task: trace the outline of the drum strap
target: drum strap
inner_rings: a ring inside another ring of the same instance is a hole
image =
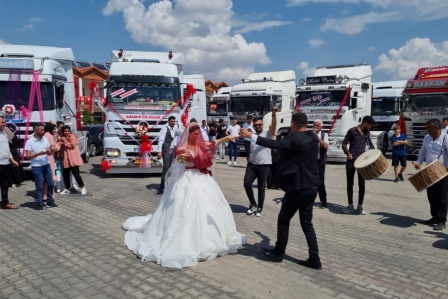
[[[442,141],[442,144],[440,153],[438,157],[439,160],[443,152],[444,148],[445,141],[446,135],[445,135]]]

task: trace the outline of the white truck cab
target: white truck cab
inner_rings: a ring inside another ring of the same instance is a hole
[[[6,106],[13,107],[13,111],[1,112],[4,116],[8,127],[19,137],[20,147],[19,152],[22,153],[26,131],[28,126],[28,137],[33,134],[33,125],[39,122],[62,121],[71,127],[71,131],[78,135],[80,151],[85,162],[89,160],[89,135],[78,130],[76,116],[76,101],[74,85],[73,70],[74,57],[72,49],[42,46],[20,45],[0,45],[0,109]],[[25,159],[23,163],[25,170],[30,170],[30,163]],[[33,84],[39,87],[32,98],[32,90]],[[37,96],[39,92],[41,96],[41,108]],[[29,102],[33,101],[33,106],[29,112]],[[37,80],[33,75],[37,71]],[[30,121],[27,125],[27,119],[30,115]]]
[[[342,65],[317,67],[313,75],[299,81],[299,85],[296,90],[296,109],[308,115],[308,120],[309,128],[312,129],[314,120],[319,119],[323,122],[323,130],[327,132],[331,131],[329,136],[328,161],[338,162],[342,162],[346,161],[346,156],[342,149],[342,142],[347,132],[350,128],[359,125],[363,117],[371,114],[372,94],[372,82],[371,84],[372,70],[369,64],[354,64],[350,65]],[[340,114],[337,113],[340,108]]]
[[[263,117],[264,126],[268,126],[271,122],[271,109],[274,105],[278,107],[277,118],[277,135],[286,134],[289,130],[291,119],[291,103],[294,98],[294,93],[296,86],[295,80],[296,78],[294,71],[288,69],[287,71],[252,73],[247,79],[243,79],[243,82],[232,87],[230,94],[229,107],[229,118],[237,118],[240,126],[245,122],[249,114],[254,117]],[[239,148],[240,152],[244,152],[244,145],[240,141]]]

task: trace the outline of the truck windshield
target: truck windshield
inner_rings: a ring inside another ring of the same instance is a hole
[[[427,115],[436,115],[445,113],[447,111],[448,103],[448,94],[426,94],[424,95],[409,95],[405,97],[404,104],[404,112],[419,112],[423,113]]]
[[[265,114],[269,112],[270,108],[270,96],[249,96],[245,97],[239,96],[233,96],[230,100],[229,111],[232,112],[243,113],[247,112],[252,114],[256,112],[261,114]]]
[[[376,97],[372,99],[372,116],[387,115],[394,115],[398,113],[398,102],[395,101],[397,97]]]
[[[12,82],[0,81],[0,108],[7,104],[11,104],[14,105],[16,110],[23,106],[28,109],[28,106],[31,88],[31,82]],[[49,82],[40,82],[40,86],[42,101],[43,110],[55,110],[55,98],[54,87],[53,83]],[[34,105],[33,110],[39,110],[37,96],[35,96],[34,101]]]
[[[208,108],[207,114],[210,115],[222,116],[227,115],[227,104],[228,103],[219,101],[220,102],[210,101]]]
[[[137,106],[156,105],[172,105],[180,99],[180,86],[178,82],[116,82],[109,88],[109,102],[115,105]]]
[[[341,91],[335,91],[327,92],[329,91],[306,92],[301,92],[297,94],[297,100],[300,106],[303,107],[326,106],[339,106],[341,103],[346,93],[346,89]],[[348,106],[348,101],[346,101],[346,102]]]

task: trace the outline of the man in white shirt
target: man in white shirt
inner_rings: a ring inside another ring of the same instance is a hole
[[[163,159],[163,168],[161,176],[161,182],[159,187],[158,194],[162,194],[164,191],[164,187],[165,177],[168,170],[171,166],[172,162],[172,155],[170,152],[171,144],[175,137],[175,131],[174,127],[176,118],[173,116],[168,117],[168,124],[161,129],[158,136],[158,159]]]
[[[423,161],[425,161],[427,165],[438,159],[448,170],[448,139],[447,135],[441,132],[441,123],[439,119],[434,118],[427,121],[426,126],[428,134],[424,137],[422,146],[416,163],[413,163],[416,169],[420,169]],[[422,221],[422,224],[434,226],[434,230],[442,230],[446,227],[448,198],[448,178],[445,177],[433,185],[427,188],[427,195],[430,206],[430,210],[432,218],[428,220]]]
[[[249,138],[244,138],[244,146],[246,154],[247,162],[251,161],[250,160],[251,150],[251,142]],[[254,131],[253,122],[253,116],[248,114],[246,122],[243,124],[243,128],[252,132]]]
[[[60,207],[54,202],[53,195],[54,186],[53,175],[49,162],[48,155],[52,154],[49,141],[44,135],[45,133],[43,123],[36,123],[33,128],[34,130],[34,135],[27,140],[25,145],[26,157],[31,163],[31,168],[35,183],[36,189],[35,194],[35,198],[37,202],[37,211],[43,211],[43,206],[42,189],[44,180],[46,181],[48,186],[46,207],[51,208]]]
[[[444,117],[442,120],[442,130],[441,128],[442,133],[447,134],[448,134],[448,117]]]
[[[208,137],[209,131],[209,127],[207,125],[206,120],[202,120],[202,124],[200,126],[201,133],[204,141],[209,141],[209,135]]]
[[[236,165],[236,161],[238,154],[238,144],[239,146],[238,136],[240,135],[240,131],[241,127],[237,124],[237,118],[233,118],[232,123],[232,125],[228,126],[226,133],[227,137],[229,135],[237,137],[234,142],[230,140],[229,143],[229,160],[228,165]],[[232,154],[234,158],[234,159],[233,163],[232,161]]]
[[[313,122],[313,131],[315,132],[319,139],[318,157],[319,173],[321,183],[318,188],[319,197],[321,204],[320,206],[323,208],[327,207],[327,195],[325,185],[325,171],[327,156],[327,150],[329,146],[329,141],[327,132],[322,131],[323,124],[322,120],[318,119]]]
[[[255,212],[256,217],[261,217],[265,198],[265,186],[272,162],[271,149],[254,143],[251,143],[249,148],[250,158],[246,168],[244,179],[244,187],[250,203],[247,215],[251,215]],[[259,136],[271,139],[275,136],[277,119],[276,118],[277,107],[273,107],[272,112],[272,119],[268,130],[263,130],[263,119],[260,117],[254,119],[253,126],[255,134]],[[258,205],[255,200],[254,193],[252,188],[252,184],[257,178],[258,198]]]
[[[14,160],[10,150],[10,146],[9,137],[12,133],[6,126],[5,118],[0,115],[0,176],[1,198],[1,209],[19,209],[15,204],[9,202],[8,195],[10,181],[12,174],[11,164],[15,167],[19,166],[18,162]],[[12,140],[13,134],[11,138]]]

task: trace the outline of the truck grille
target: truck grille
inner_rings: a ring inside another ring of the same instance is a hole
[[[408,147],[411,149],[419,149],[421,148],[424,136],[427,134],[426,125],[426,123],[420,123],[415,122],[411,123],[406,123],[407,134],[409,139],[408,142]]]
[[[392,130],[393,126],[394,126],[395,122],[375,122],[375,123],[371,131],[388,131]]]

